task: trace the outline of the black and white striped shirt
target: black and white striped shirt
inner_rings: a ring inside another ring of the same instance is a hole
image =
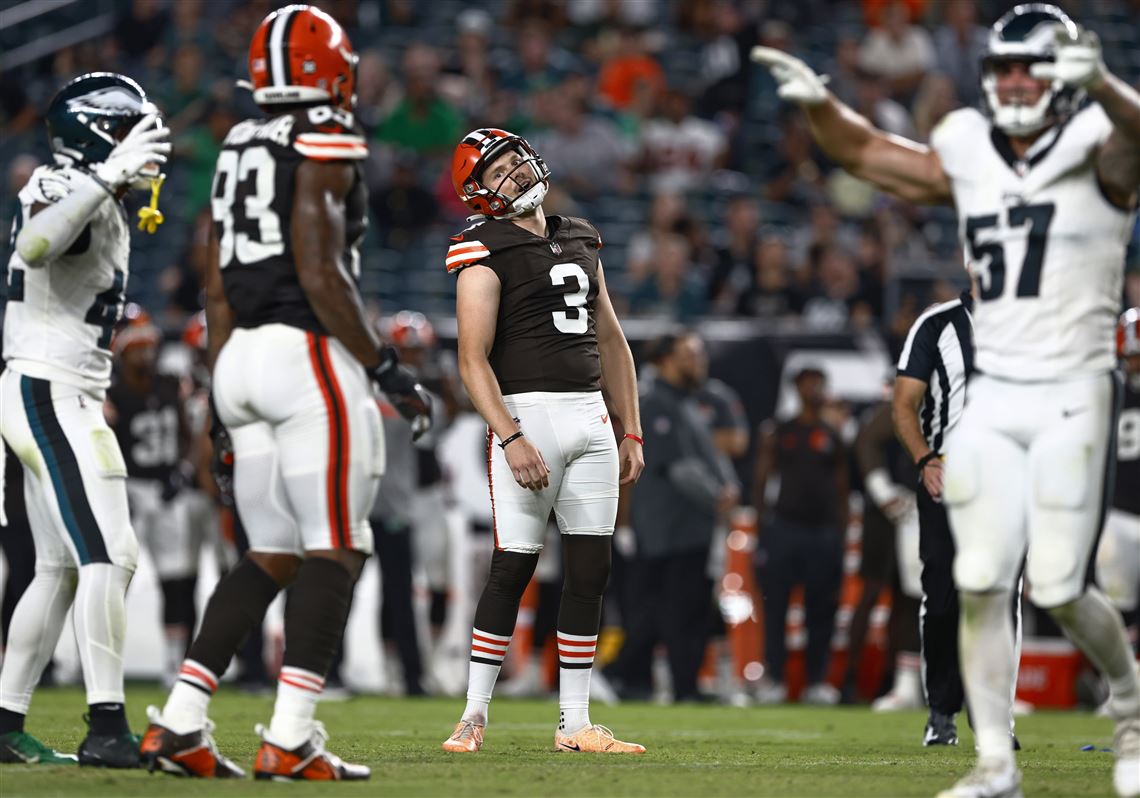
[[[927,386],[919,416],[924,436],[932,450],[941,452],[945,437],[956,424],[964,408],[966,383],[973,370],[974,352],[971,313],[972,299],[967,291],[958,299],[932,306],[919,316],[909,332],[897,366],[897,374],[925,382]]]

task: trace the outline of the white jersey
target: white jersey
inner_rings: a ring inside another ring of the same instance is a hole
[[[973,313],[978,371],[1003,379],[1022,381],[1059,380],[1111,370],[1114,366],[1113,335],[1121,295],[1125,249],[1135,215],[1110,204],[1097,181],[1095,153],[1113,129],[1104,109],[1093,103],[1074,115],[1067,123],[1047,131],[1030,149],[1024,162],[1018,162],[1007,141],[976,109],[962,109],[948,114],[932,135],[932,145],[951,181],[967,268],[978,278],[979,299]]]
[[[129,228],[125,211],[119,202],[109,199],[101,203],[69,251],[51,261],[30,268],[14,249],[9,265],[9,291],[3,331],[3,346],[7,367],[27,376],[69,384],[101,395],[109,385],[112,363],[110,344],[113,327],[121,315],[128,272]],[[33,205],[55,203],[70,193],[78,182],[92,179],[82,171],[73,167],[43,166],[37,168],[26,186],[19,192],[20,210],[13,232],[29,219]]]

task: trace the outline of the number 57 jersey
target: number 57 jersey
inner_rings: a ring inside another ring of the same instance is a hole
[[[600,361],[595,330],[594,307],[599,289],[597,273],[601,239],[596,229],[584,219],[548,215],[548,237],[537,236],[510,221],[493,219],[478,222],[452,238],[445,262],[451,274],[477,263],[493,270],[501,285],[495,337],[489,360],[503,395],[533,392],[583,392],[600,390]]]
[[[952,184],[966,266],[977,281],[978,299],[973,316],[977,351],[975,365],[981,373],[1013,381],[1051,381],[1107,372],[1114,367],[1113,334],[1121,294],[1125,251],[1135,212],[1114,206],[1103,193],[1096,171],[1096,153],[1113,128],[1101,106],[1092,104],[1043,134],[1019,162],[1007,138],[973,108],[951,112],[936,129],[930,142]]]
[[[30,267],[15,250],[15,239],[36,205],[49,206],[70,194],[79,182],[93,179],[79,168],[41,165],[18,194],[20,209],[13,225],[3,346],[8,367],[29,377],[63,383],[101,396],[109,385],[112,362],[110,343],[114,325],[121,314],[128,269],[129,231],[126,214],[120,202],[109,198],[100,204],[68,249],[54,260]]]
[[[360,263],[358,247],[366,229],[367,191],[360,162],[367,158],[366,140],[351,113],[325,105],[259,119],[244,120],[233,127],[224,139],[213,182],[211,204],[226,298],[235,313],[236,327],[253,328],[276,322],[319,334],[326,333],[300,287],[292,245],[292,222],[297,168],[305,161],[355,161],[355,181],[345,201],[345,251],[342,259],[353,280],[359,279]]]

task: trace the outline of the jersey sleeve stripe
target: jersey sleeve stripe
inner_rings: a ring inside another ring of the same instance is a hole
[[[342,159],[353,160],[360,160],[368,157],[368,149],[364,144],[356,145],[307,145],[298,140],[294,144],[294,148],[302,155],[317,160],[338,160]]]
[[[338,134],[309,132],[297,135],[296,142],[311,145],[328,145],[330,146],[341,145],[366,146],[365,139],[361,136],[353,134]]]
[[[480,246],[478,248],[470,249],[452,254],[450,251],[445,261],[448,273],[457,269],[471,264],[490,256],[490,252],[486,247]]]

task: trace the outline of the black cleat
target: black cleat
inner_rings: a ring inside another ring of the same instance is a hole
[[[137,736],[130,733],[107,735],[96,735],[89,732],[80,745],[78,751],[79,766],[124,769],[132,769],[141,767],[139,751],[140,740]]]
[[[932,710],[929,715],[924,734],[923,741],[923,746],[930,746],[941,745],[954,746],[958,745],[958,734],[953,716],[939,713]]]
[[[1012,742],[1012,748],[1014,752],[1022,750],[1022,747],[1018,739],[1015,734],[1011,734]]]

